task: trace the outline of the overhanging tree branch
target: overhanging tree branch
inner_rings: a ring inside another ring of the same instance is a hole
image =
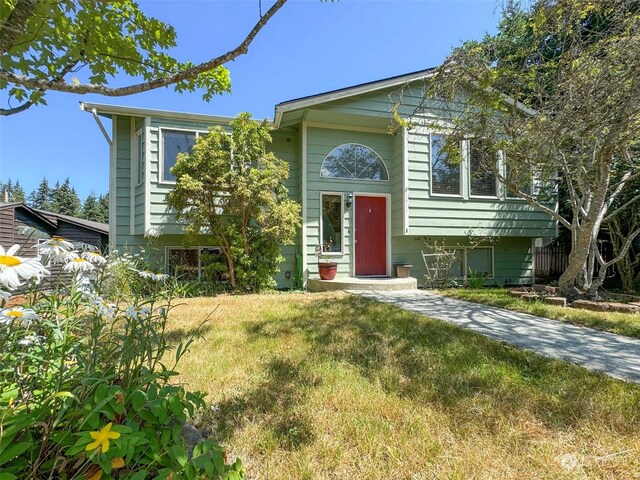
[[[266,24],[288,0],[277,0],[269,10],[261,18],[238,46],[219,56],[195,66],[183,69],[171,75],[136,84],[123,87],[108,87],[103,85],[89,84],[81,84],[68,83],[58,78],[50,80],[35,78],[17,74],[4,70],[0,70],[0,78],[10,83],[36,90],[48,91],[49,90],[79,94],[91,93],[115,97],[132,95],[171,85],[197,76],[201,74],[212,70],[248,52],[248,48],[259,32]]]

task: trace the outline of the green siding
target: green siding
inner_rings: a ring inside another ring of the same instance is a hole
[[[487,280],[486,285],[499,284],[532,284],[533,266],[532,243],[531,238],[517,237],[501,237],[492,242],[481,244],[485,246],[492,246],[494,250],[494,280]],[[426,270],[422,255],[422,251],[428,252],[425,243],[427,237],[403,237],[393,239],[393,250],[392,257],[393,263],[407,263],[413,265],[412,276],[416,278],[420,286],[424,286],[424,281]],[[465,246],[470,245],[467,237],[428,237],[430,241],[436,241],[450,247]]]
[[[351,180],[320,177],[320,172],[322,164],[327,155],[337,146],[347,143],[357,143],[365,145],[375,150],[385,163],[391,177],[394,170],[394,161],[398,160],[394,152],[394,137],[389,134],[363,132],[309,127],[307,131],[307,237],[306,241],[308,273],[312,275],[317,275],[317,264],[318,260],[315,254],[315,246],[321,244],[320,233],[321,201],[320,196],[322,192],[335,192],[344,194],[349,192],[362,193],[392,194],[392,180],[384,181]],[[351,270],[353,247],[353,204],[350,209],[345,206],[342,232],[344,240],[344,250],[342,255],[332,255],[330,260],[339,263],[338,276],[349,276],[355,274]]]

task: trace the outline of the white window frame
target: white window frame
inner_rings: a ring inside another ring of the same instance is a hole
[[[135,170],[134,174],[136,179],[135,185],[138,186],[143,184],[145,180],[145,176],[147,172],[144,171],[145,157],[146,153],[144,148],[145,144],[142,137],[143,129],[139,129],[135,134],[134,146],[135,158]]]
[[[183,250],[195,250],[199,253],[197,254],[198,260],[198,280],[201,280],[202,275],[201,254],[201,250],[207,248],[216,249],[214,248],[220,249],[220,247],[218,246],[201,245],[195,246],[167,245],[165,248],[165,259],[164,264],[165,272],[169,273],[169,266],[170,250],[174,249]]]
[[[431,197],[456,198],[463,198],[463,186],[464,182],[463,171],[464,170],[463,165],[465,161],[465,149],[462,141],[460,142],[461,160],[459,167],[459,194],[440,193],[434,192],[433,185],[434,187],[433,178],[433,143],[432,139],[433,135],[445,136],[449,136],[449,133],[439,132],[429,132],[429,192]]]
[[[341,239],[340,252],[322,252],[322,256],[343,256],[345,253],[345,215],[344,192],[337,192],[323,191],[320,192],[319,205],[319,243],[322,250],[323,246],[323,237],[324,239],[323,230],[323,196],[327,195],[340,196],[341,210]]]
[[[160,184],[175,185],[177,180],[167,180],[164,176],[165,172],[164,157],[164,144],[163,131],[170,131],[188,133],[195,133],[195,139],[193,144],[202,134],[207,135],[209,131],[190,128],[169,127],[165,126],[163,127],[158,127],[158,160],[159,166],[158,171],[159,175],[158,182]]]
[[[495,252],[493,246],[478,246],[473,248],[471,247],[464,247],[464,258],[465,274],[464,278],[467,279],[469,274],[468,269],[469,269],[467,256],[469,251],[476,250],[489,250],[490,254],[490,265],[491,271],[489,275],[483,278],[488,279],[495,279]]]
[[[504,189],[504,201],[516,201],[525,202],[527,200],[513,193],[514,196],[509,196],[510,191],[506,185],[503,185]],[[502,171],[505,178],[507,177],[507,164],[504,160],[504,153],[501,152],[502,167]],[[535,197],[534,193],[535,183],[535,173],[531,180],[531,186],[530,184],[531,191],[531,195]]]
[[[332,148],[324,158],[321,164],[320,173],[319,177],[323,179],[328,179],[346,182],[356,181],[357,182],[389,183],[391,179],[390,173],[386,163],[378,152],[368,145],[356,142],[347,142]],[[380,179],[380,180],[368,178],[335,177],[325,176],[322,175],[322,168],[329,155],[335,150],[345,145],[357,145],[371,150],[378,158],[381,162],[387,175],[387,179]]]
[[[473,139],[468,139],[467,154],[467,159],[466,159],[468,167],[467,169],[468,173],[468,184],[469,198],[475,199],[486,200],[500,200],[500,183],[498,177],[494,171],[495,193],[494,195],[477,195],[472,193],[472,188],[471,181],[473,172],[471,166],[471,159],[472,143]],[[499,152],[497,152],[495,162],[496,170],[500,171],[501,161],[501,156]]]

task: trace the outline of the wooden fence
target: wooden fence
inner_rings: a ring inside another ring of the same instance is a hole
[[[535,252],[535,277],[559,277],[568,266],[568,253],[562,247],[550,245],[545,247],[536,247]],[[610,242],[598,242],[600,252],[606,262],[613,257],[613,251]],[[616,275],[615,265],[608,268],[607,277],[611,277]],[[596,263],[594,275],[598,275],[599,267]]]

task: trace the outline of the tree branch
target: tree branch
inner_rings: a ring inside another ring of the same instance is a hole
[[[554,210],[543,205],[533,198],[533,196],[525,193],[513,183],[508,181],[502,174],[498,173],[496,174],[500,182],[509,187],[513,193],[524,199],[530,205],[537,209],[542,211],[558,221],[564,226],[570,230],[572,229],[571,223],[567,221],[564,217]]]
[[[117,97],[140,93],[167,86],[196,76],[216,68],[248,52],[249,46],[263,27],[288,0],[277,0],[271,8],[262,16],[242,42],[238,46],[224,54],[195,66],[187,68],[166,77],[154,79],[149,81],[123,87],[114,88],[101,85],[89,84],[74,84],[55,79],[51,80],[45,80],[16,74],[0,69],[0,78],[8,82],[33,89],[51,90],[69,93],[82,94],[92,93],[106,96]]]
[[[0,108],[0,116],[8,116],[20,113],[28,109],[34,105],[34,101],[30,99],[21,105],[17,107],[9,108],[8,109]],[[56,78],[60,79],[73,70],[80,61],[81,60],[74,60],[67,65],[60,73]],[[37,92],[44,93],[44,89],[38,89]]]
[[[640,194],[638,194],[630,200],[625,203],[621,206],[617,208],[611,213],[604,218],[603,221],[604,223],[608,223],[612,218],[626,208],[634,203],[640,199]]]
[[[34,12],[38,0],[18,0],[15,6],[4,23],[0,25],[0,55],[3,55],[13,47],[17,38],[23,31],[28,19]]]

